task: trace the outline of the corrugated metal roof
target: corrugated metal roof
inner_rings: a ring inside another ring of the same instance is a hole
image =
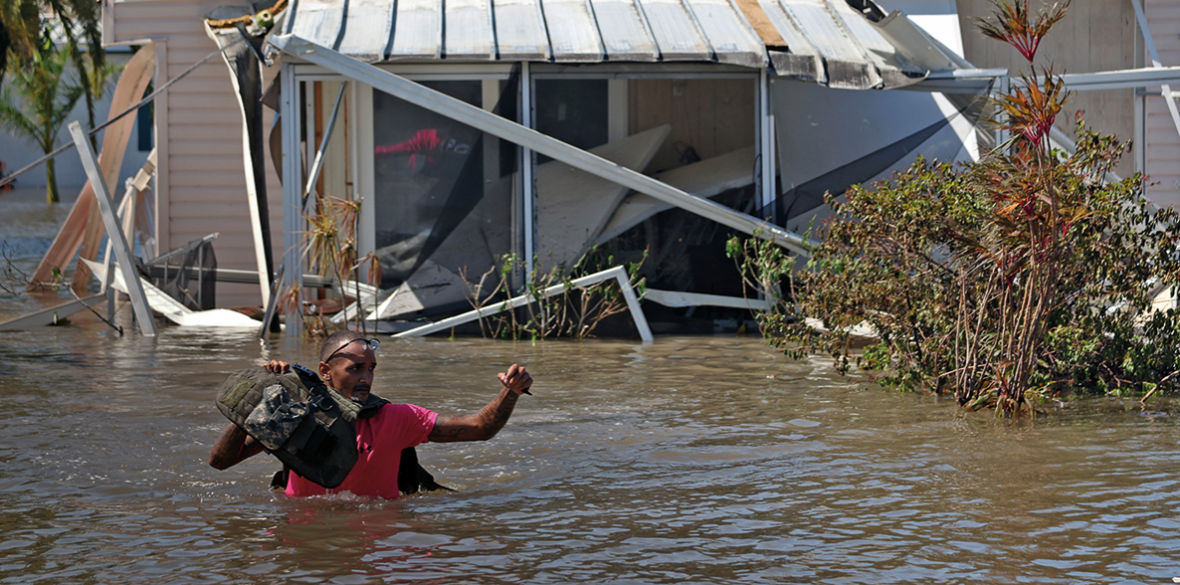
[[[769,67],[778,75],[844,88],[878,88],[905,85],[921,79],[927,72],[907,61],[873,25],[843,0],[543,0],[295,0],[284,30],[370,63],[408,58],[462,61],[539,61],[565,63],[694,61],[726,63],[754,68]]]

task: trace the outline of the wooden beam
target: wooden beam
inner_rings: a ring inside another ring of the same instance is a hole
[[[155,54],[153,45],[146,45],[136,52],[124,68],[113,94],[109,118],[121,113],[142,99],[155,70]],[[102,176],[108,186],[116,184],[136,116],[126,116],[106,128],[100,153],[98,158]],[[99,210],[94,205],[90,205],[88,222],[81,243],[80,257],[92,260],[96,258],[102,239],[103,228]],[[90,275],[89,269],[81,262],[76,268],[72,287],[79,296],[85,294]],[[80,197],[94,198],[94,187],[89,181]]]

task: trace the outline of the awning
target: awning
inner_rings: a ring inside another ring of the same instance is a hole
[[[916,51],[897,48],[898,38],[884,29],[879,8],[863,0],[543,0],[295,0],[281,30],[369,63],[411,59],[450,61],[518,61],[567,63],[634,62],[713,62],[768,69],[778,75],[843,88],[857,89],[898,87],[922,80],[931,68],[913,62]]]

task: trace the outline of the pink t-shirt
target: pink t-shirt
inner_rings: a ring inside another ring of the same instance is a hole
[[[386,404],[373,417],[356,420],[355,427],[357,436],[358,460],[342,484],[336,488],[328,489],[301,477],[291,470],[285,494],[293,496],[305,496],[347,492],[357,495],[395,499],[399,497],[397,479],[402,450],[426,442],[438,415],[434,412],[417,406],[405,404]]]

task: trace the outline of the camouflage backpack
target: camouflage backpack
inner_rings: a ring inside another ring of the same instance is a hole
[[[288,374],[274,374],[260,367],[244,369],[230,375],[219,387],[216,405],[222,413],[286,465],[307,479],[327,488],[337,487],[344,481],[358,458],[353,422],[364,407],[352,402],[324,385],[317,375],[297,364]]]

